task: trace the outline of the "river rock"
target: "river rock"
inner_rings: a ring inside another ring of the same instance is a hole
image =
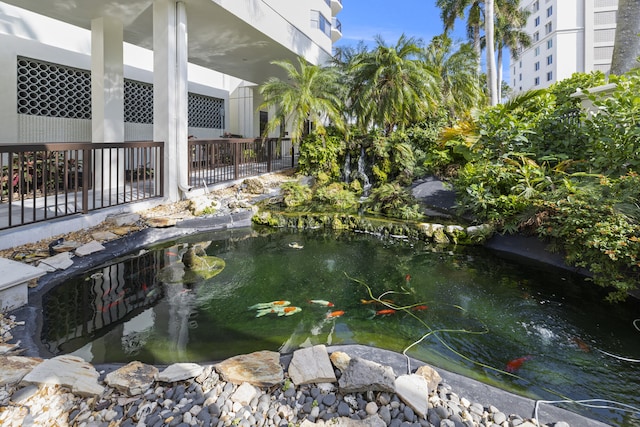
[[[280,353],[271,351],[259,351],[253,353],[232,357],[214,366],[216,370],[222,377],[226,381],[235,384],[241,384],[244,382],[260,387],[269,387],[281,383],[284,379],[284,375],[282,367],[280,364]]]
[[[151,387],[158,374],[158,369],[153,366],[144,364],[138,361],[134,361],[106,375],[105,380],[106,384],[130,396],[141,394]]]
[[[251,401],[259,394],[255,387],[250,384],[245,382],[246,383],[242,383],[230,397],[230,400],[235,403],[238,403],[243,406],[248,406]]]
[[[312,427],[321,426],[323,427],[329,425],[333,427],[386,427],[386,423],[377,415],[373,415],[363,420],[357,420],[345,417],[332,418],[330,422],[326,424],[323,420],[319,423],[315,423],[310,421],[306,419],[300,424],[300,427]]]
[[[427,382],[428,388],[430,390],[436,390],[438,385],[442,381],[441,377],[436,370],[431,367],[427,365],[423,365],[418,367],[415,374],[424,377]]]
[[[395,392],[395,375],[391,367],[387,366],[358,357],[352,357],[348,366],[342,373],[338,382],[340,390],[344,393],[351,393],[371,391],[378,391]]]
[[[289,375],[294,384],[298,385],[303,384],[331,382],[330,383],[336,382],[336,378],[325,345],[317,345],[312,347],[296,350],[293,354],[288,370]]]
[[[79,357],[70,355],[64,355],[45,360],[39,364],[23,378],[21,384],[50,385],[60,385],[69,388],[74,394],[82,396],[93,396],[102,394],[105,390],[98,382],[99,374],[92,365],[86,362]]]
[[[342,372],[348,368],[351,357],[347,354],[343,352],[339,351],[335,351],[330,355],[330,359],[334,366]]]

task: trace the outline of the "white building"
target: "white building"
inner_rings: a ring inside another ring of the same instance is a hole
[[[509,84],[515,93],[531,89],[545,88],[555,82],[569,77],[576,72],[602,71],[606,74],[609,73],[614,45],[618,0],[521,0],[521,7],[531,12],[527,22],[526,31],[532,36],[532,47],[522,50],[519,59],[511,58],[511,78]]]
[[[256,110],[261,102],[256,86],[272,76],[284,77],[280,68],[271,64],[273,60],[295,60],[299,56],[314,64],[322,64],[331,57],[332,43],[341,38],[340,25],[334,16],[343,8],[340,0],[77,0],[6,0],[0,3],[0,104],[0,143],[63,142],[113,142],[143,140],[165,141],[165,194],[171,201],[179,197],[181,162],[186,162],[186,146],[189,135],[204,139],[219,138],[225,131],[250,138],[260,136],[261,122],[268,120],[270,112]]]

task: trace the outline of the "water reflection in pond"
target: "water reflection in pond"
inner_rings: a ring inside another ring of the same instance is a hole
[[[421,242],[379,239],[372,236],[350,233],[269,233],[261,236],[250,230],[228,234],[212,233],[164,244],[135,257],[126,258],[57,287],[43,298],[43,345],[51,354],[74,353],[93,363],[139,361],[154,363],[219,360],[238,354],[267,349],[284,352],[314,344],[366,344],[401,352],[415,342],[407,354],[441,367],[521,393],[556,400],[565,395],[573,399],[602,398],[639,406],[640,365],[610,355],[640,359],[640,334],[632,323],[640,314],[636,300],[613,307],[603,301],[603,294],[581,278],[562,271],[534,265],[528,266],[503,260],[480,248],[452,247],[437,248]],[[621,425],[633,425],[638,419],[605,410],[584,409],[588,415]],[[287,311],[260,312],[270,305],[300,308]]]

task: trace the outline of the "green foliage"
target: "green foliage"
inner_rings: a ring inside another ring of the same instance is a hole
[[[372,190],[366,205],[373,211],[381,213],[387,216],[392,217],[409,220],[416,220],[422,217],[419,206],[414,197],[397,183],[386,183]]]
[[[340,211],[352,211],[357,209],[359,205],[358,195],[352,191],[343,183],[336,182],[326,186],[318,187],[314,195],[314,200],[326,205],[328,205]]]
[[[613,180],[602,177],[598,180],[588,177],[570,182],[544,197],[540,204],[545,214],[545,221],[537,228],[540,235],[560,244],[560,248],[566,252],[568,262],[573,265],[586,268],[593,274],[593,281],[600,286],[616,289],[609,294],[608,300],[615,301],[624,299],[628,291],[633,290],[640,280],[640,209],[637,204],[640,194],[640,179],[637,174],[632,173]]]
[[[463,165],[455,180],[459,205],[480,219],[492,221],[505,232],[534,231],[564,253],[569,263],[589,269],[595,283],[615,290],[609,296],[610,301],[620,299],[640,282],[639,219],[640,182],[635,172],[640,170],[640,160],[636,154],[640,149],[640,75],[632,73],[614,80],[617,85],[611,96],[590,94],[590,101],[601,110],[590,118],[579,108],[579,99],[570,96],[579,87],[587,93],[590,86],[604,83],[602,73],[575,74],[575,76],[552,86],[549,90],[530,92],[506,104],[489,109],[471,125],[463,123],[444,132],[442,140],[467,147]],[[450,151],[441,157],[453,158]]]
[[[283,200],[286,207],[298,207],[307,203],[311,200],[312,194],[311,189],[307,186],[302,185],[297,182],[287,182],[282,184],[281,188],[283,196]]]
[[[320,178],[324,182],[340,179],[340,165],[338,158],[343,148],[343,144],[339,136],[314,132],[302,139],[300,146],[300,154],[298,162],[299,171],[304,174]]]

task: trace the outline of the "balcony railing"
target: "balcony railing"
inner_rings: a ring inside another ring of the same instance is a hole
[[[297,163],[295,149],[290,139],[271,138],[267,139],[231,139],[201,140],[189,140],[189,147],[190,158],[189,167],[189,185],[195,188],[200,188],[226,181],[239,179],[264,173],[295,167]]]
[[[333,17],[332,20],[331,34],[332,42],[335,42],[334,43],[342,37],[342,28],[341,23],[337,18]]]
[[[56,143],[34,144],[0,144],[0,230],[114,206],[163,196],[163,168],[164,144],[160,142],[125,142],[121,143]]]

